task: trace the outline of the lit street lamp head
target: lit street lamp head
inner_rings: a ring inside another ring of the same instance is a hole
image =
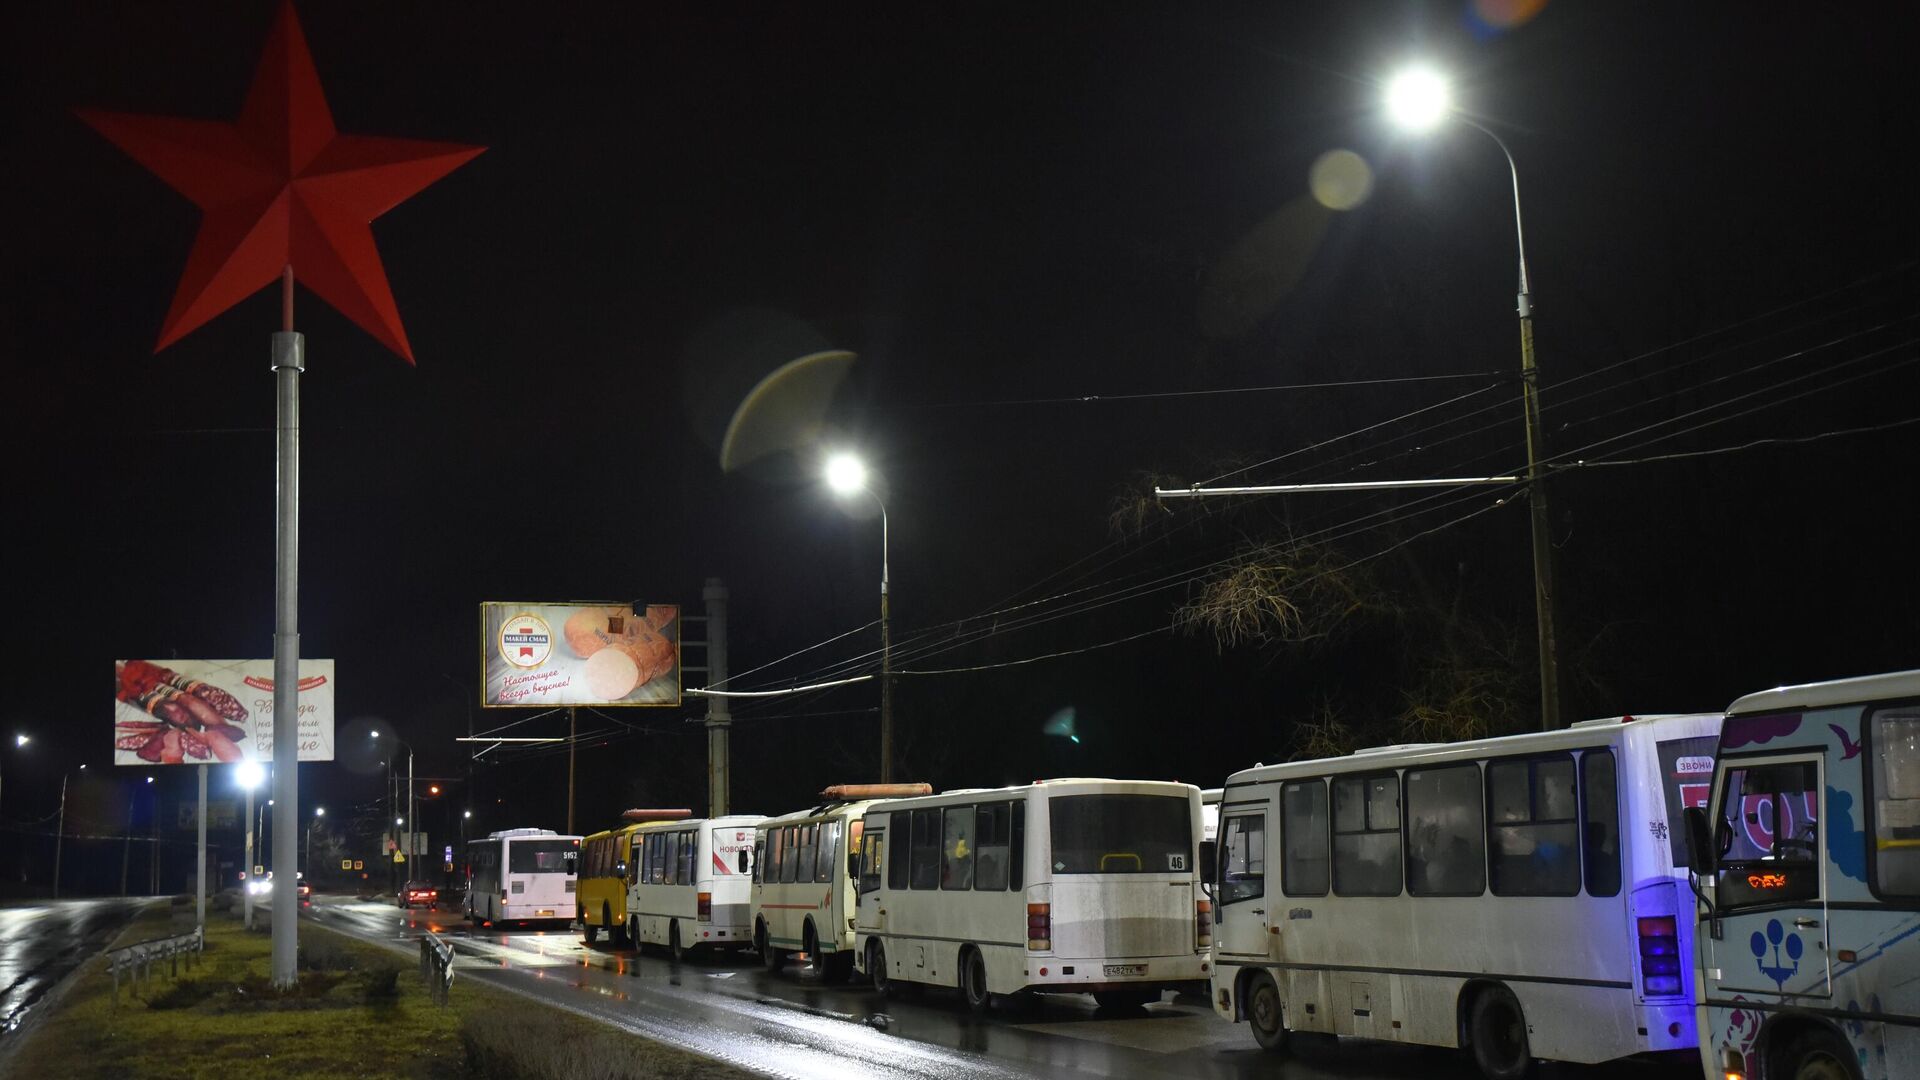
[[[1431,130],[1450,115],[1452,107],[1451,91],[1447,80],[1431,67],[1415,66],[1402,71],[1391,79],[1386,86],[1385,102],[1389,115],[1400,128],[1416,134]]]
[[[856,494],[866,488],[868,476],[867,470],[863,462],[853,454],[843,452],[834,454],[826,462],[825,477],[830,488],[840,495]]]
[[[257,761],[248,760],[240,763],[236,768],[235,779],[239,786],[250,791],[255,789],[265,780],[265,771]]]
[[[26,734],[22,733],[15,736],[16,747],[23,747],[27,745],[31,742],[31,737]]]
[[[324,807],[315,807],[315,817],[324,817],[326,812]]]

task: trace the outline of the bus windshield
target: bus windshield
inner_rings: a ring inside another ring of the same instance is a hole
[[[570,840],[521,840],[510,843],[509,873],[573,873],[577,852],[575,842]]]
[[[1188,872],[1192,841],[1191,807],[1186,796],[1114,794],[1057,796],[1050,799],[1052,854],[1051,868],[1055,874],[1135,873]]]

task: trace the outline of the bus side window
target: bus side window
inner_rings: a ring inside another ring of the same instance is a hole
[[[1573,764],[1566,754],[1552,757],[1495,761],[1487,765],[1491,885],[1495,896],[1574,896],[1581,890]]]
[[[941,873],[941,888],[947,890],[970,890],[973,884],[974,828],[974,806],[947,807],[944,814]]]
[[[1402,889],[1398,775],[1336,778],[1332,784],[1334,838],[1333,853],[1334,892],[1338,895],[1399,895]]]
[[[817,859],[813,879],[817,883],[828,883],[833,881],[838,849],[838,843],[841,833],[841,824],[837,819],[823,823],[819,828]]]
[[[1477,763],[1406,771],[1405,777],[1408,821],[1407,840],[1408,892],[1416,896],[1479,896],[1485,891],[1485,860],[1482,780]]]
[[[1609,749],[1587,750],[1581,757],[1581,781],[1583,804],[1583,847],[1586,890],[1591,896],[1608,897],[1619,895],[1622,880],[1615,758]]]
[[[977,890],[1003,891],[1007,888],[1010,814],[1011,803],[982,804],[976,809],[975,838],[976,848],[973,887]]]
[[[891,890],[907,890],[910,884],[909,855],[911,828],[911,816],[908,812],[891,814],[891,826],[889,830],[894,837],[886,869],[887,887]]]
[[[1870,721],[1868,742],[1872,753],[1873,839],[1872,877],[1874,892],[1883,897],[1920,895],[1920,709],[1905,707],[1876,709]]]
[[[941,839],[940,810],[936,809],[914,810],[912,819],[911,888],[915,890],[931,890],[938,888],[940,876]]]
[[[1008,888],[1017,891],[1023,889],[1024,863],[1026,840],[1026,802],[1017,802],[1013,804],[1010,831],[1010,847],[1008,863]]]
[[[1330,863],[1329,854],[1327,789],[1325,783],[1318,779],[1284,784],[1282,805],[1283,870],[1282,891],[1289,896],[1324,896],[1328,892]]]

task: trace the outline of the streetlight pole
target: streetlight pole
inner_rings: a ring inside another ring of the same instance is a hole
[[[1557,637],[1555,620],[1556,596],[1548,483],[1541,459],[1545,456],[1545,440],[1539,417],[1538,372],[1535,358],[1530,280],[1525,252],[1517,165],[1508,145],[1493,130],[1453,110],[1448,86],[1434,71],[1416,68],[1400,74],[1388,87],[1388,106],[1401,125],[1412,131],[1426,131],[1449,117],[1486,135],[1499,148],[1508,165],[1512,186],[1518,262],[1517,309],[1520,333],[1523,410],[1526,428],[1527,473],[1540,673],[1541,729],[1553,730],[1561,728]]]
[[[250,931],[254,926],[254,910],[253,871],[255,851],[254,791],[265,778],[265,771],[258,761],[248,760],[236,765],[236,782],[246,791],[245,808],[245,839],[244,843],[243,898],[244,926]]]
[[[311,855],[312,835],[314,830],[325,816],[325,807],[316,807],[314,819],[310,823],[306,832],[306,850],[302,860],[303,866],[303,873],[311,873]]]
[[[56,833],[56,855],[53,882],[53,898],[58,900],[60,891],[64,833],[64,820],[67,803],[68,784],[71,778],[72,769],[63,776],[58,822]],[[83,771],[88,767],[84,764],[78,766],[78,770]]]
[[[880,674],[881,694],[880,783],[891,783],[894,758],[893,735],[893,682],[891,664],[890,606],[889,525],[886,503],[868,483],[868,474],[864,464],[852,454],[836,454],[826,465],[827,482],[836,492],[844,495],[863,492],[873,499],[880,512],[882,539],[882,561],[880,591],[881,670]]]

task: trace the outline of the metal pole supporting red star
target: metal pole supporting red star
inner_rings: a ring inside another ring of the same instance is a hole
[[[298,660],[299,377],[304,367],[304,337],[293,329],[293,284],[298,280],[412,365],[414,358],[371,235],[371,221],[482,152],[483,147],[337,133],[292,3],[282,3],[238,119],[227,122],[80,110],[81,118],[201,208],[202,223],[155,347],[156,353],[275,280],[282,288],[282,328],[271,337],[277,388],[277,502],[274,667],[274,801],[287,810],[274,817],[272,976],[276,987],[295,984],[297,948]]]

